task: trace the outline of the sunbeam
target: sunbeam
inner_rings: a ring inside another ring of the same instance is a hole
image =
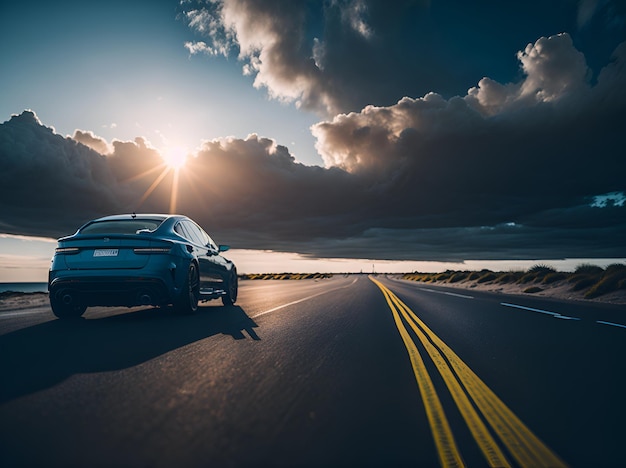
[[[166,167],[157,178],[146,191],[142,196],[138,204],[138,208],[142,205],[161,182],[170,171],[170,169]]]
[[[179,168],[174,168],[172,172],[173,172],[173,177],[170,197],[170,201],[169,214],[175,214],[177,205],[178,193],[179,178],[180,170]]]

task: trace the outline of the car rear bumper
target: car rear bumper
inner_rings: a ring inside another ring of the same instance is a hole
[[[168,287],[162,279],[156,278],[121,277],[64,277],[52,279],[49,284],[49,296],[67,304],[80,304],[86,306],[119,306],[164,305],[172,303],[177,292],[174,288]]]

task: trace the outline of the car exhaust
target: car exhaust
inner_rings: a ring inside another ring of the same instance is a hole
[[[150,295],[145,293],[139,296],[139,301],[141,305],[149,305],[152,303],[152,299]]]

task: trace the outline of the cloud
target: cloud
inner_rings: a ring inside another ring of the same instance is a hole
[[[541,100],[595,76],[611,50],[624,39],[624,14],[618,2],[607,0],[586,0],[566,5],[529,2],[524,12],[503,6],[461,5],[457,3],[451,9],[437,2],[408,0],[334,0],[326,2],[216,0],[211,2],[191,1],[185,3],[183,17],[201,40],[185,43],[191,54],[225,55],[237,54],[245,73],[254,77],[254,86],[266,90],[271,98],[294,103],[301,108],[317,112],[325,117],[361,110],[368,105],[387,106],[406,96],[421,96],[433,92],[448,97],[459,95],[480,80],[483,66],[491,66],[499,77],[515,78],[516,71],[513,57],[501,56],[508,46],[517,49],[534,37],[528,37],[528,23],[535,25],[540,34],[557,33],[567,26],[577,35],[574,42],[593,55],[593,67],[587,67],[581,53],[569,47],[570,35],[553,36],[518,53],[523,72],[529,77],[521,92],[530,98],[538,87],[546,94]],[[494,78],[481,83],[479,88],[496,92]],[[558,75],[572,81],[560,82],[554,78]],[[497,63],[491,60],[497,53],[501,57]],[[573,56],[562,55],[564,50],[572,51]],[[545,80],[549,81],[554,88],[545,87]],[[542,11],[541,19],[537,18],[536,11]],[[472,15],[473,21],[467,21],[467,15]]]
[[[229,0],[222,2],[212,2],[184,12],[190,28],[206,37],[209,41],[209,46],[203,41],[186,44],[187,49],[194,53],[199,51],[227,55],[235,47],[239,48],[239,58],[245,62],[244,72],[255,76],[254,86],[258,88],[265,87],[272,97],[291,102],[295,101],[307,107],[318,108],[333,108],[329,95],[325,88],[324,79],[310,55],[303,50],[304,45],[306,4],[301,2],[282,1],[278,2],[258,2],[250,0]]]
[[[76,216],[71,212],[79,212],[86,221],[97,212],[119,209],[112,191],[116,191],[116,182],[104,157],[74,140],[55,134],[52,128],[43,126],[33,111],[24,111],[21,115],[13,117],[1,126],[0,137],[0,159],[3,169],[0,173],[0,198],[2,202],[2,228],[6,233],[53,235],[76,229]]]
[[[72,137],[73,140],[77,141],[99,153],[105,155],[111,152],[111,149],[106,140],[100,137],[96,136],[93,132],[89,131],[84,131],[76,129]]]
[[[529,44],[523,52],[518,52],[517,56],[527,77],[522,86],[521,92],[522,96],[533,95],[540,101],[549,101],[557,99],[566,94],[575,92],[586,84],[590,76],[590,71],[587,67],[583,54],[575,49],[569,34],[565,33],[546,38],[541,38],[533,44]]]
[[[573,46],[570,35],[560,34],[547,38],[541,38],[517,54],[526,77],[519,82],[502,84],[485,77],[463,97],[454,97],[447,100],[435,93],[430,93],[421,98],[403,98],[396,105],[385,107],[366,106],[361,112],[337,115],[331,120],[314,125],[312,130],[317,139],[317,148],[327,166],[340,167],[350,172],[404,172],[409,166],[411,177],[428,178],[422,182],[429,187],[429,180],[458,186],[466,176],[473,173],[481,179],[497,176],[499,180],[516,179],[524,173],[532,180],[533,165],[580,172],[570,174],[584,179],[587,170],[597,170],[601,181],[613,179],[607,172],[618,162],[613,151],[607,150],[594,157],[594,169],[587,169],[590,154],[596,153],[599,144],[608,149],[621,144],[621,134],[615,130],[623,116],[626,102],[623,87],[626,77],[624,70],[626,43],[619,46],[614,55],[614,61],[601,72],[596,87],[589,86],[589,75],[584,58]],[[518,170],[515,174],[493,172],[504,163]]]
[[[622,200],[626,191],[626,160],[622,157],[623,123],[626,119],[626,44],[617,48],[611,61],[592,83],[585,62],[566,34],[537,39],[517,55],[523,76],[519,81],[502,84],[486,77],[464,95],[447,99],[433,92],[418,98],[405,97],[392,106],[368,106],[357,112],[341,114],[312,128],[327,167],[308,166],[298,163],[285,145],[253,133],[246,138],[219,138],[204,142],[176,179],[164,166],[159,153],[145,138],[108,142],[88,131],[76,131],[73,138],[64,138],[42,124],[29,110],[0,125],[0,163],[1,230],[8,233],[46,236],[67,234],[92,217],[119,212],[167,212],[171,207],[199,221],[217,240],[238,248],[298,252],[311,257],[436,260],[626,257],[626,208],[623,203],[598,203],[598,200]],[[108,149],[104,155],[91,148]]]
[[[456,262],[471,260],[527,260],[581,258],[624,258],[625,252],[621,238],[626,231],[626,224],[623,213],[618,213],[616,209],[612,214],[614,222],[619,218],[619,223],[599,227],[585,226],[575,229],[554,224],[547,227],[506,223],[490,226],[453,227],[424,229],[405,229],[369,228],[358,236],[339,239],[320,239],[313,244],[298,246],[298,252],[314,257],[338,258],[369,258],[373,259]],[[598,217],[606,218],[608,214],[596,211]],[[599,237],[603,242],[591,242]]]
[[[209,46],[203,41],[198,41],[194,42],[188,41],[184,45],[191,55],[202,53],[209,55],[218,55],[218,52],[213,48]]]
[[[266,89],[270,97],[287,102],[293,102],[299,107],[329,115],[349,109],[359,109],[373,98],[377,100],[386,98],[395,81],[405,81],[406,70],[397,70],[398,64],[412,62],[393,44],[398,39],[387,19],[395,15],[401,16],[408,9],[422,8],[421,2],[382,2],[378,0],[335,0],[318,4],[291,1],[218,0],[209,2],[186,2],[182,15],[191,29],[202,37],[202,41],[189,41],[184,44],[191,54],[203,53],[228,56],[235,50],[243,64],[244,73],[255,77],[254,87]],[[437,61],[421,60],[420,70],[432,65]],[[431,76],[426,81],[433,84],[434,73],[426,72],[420,76]],[[373,22],[381,17],[376,26],[374,30]],[[387,85],[381,88],[381,81]]]
[[[190,189],[180,195],[179,202],[186,212],[196,218],[202,219],[219,231],[237,231],[240,238],[246,238],[246,247],[261,248],[267,240],[276,239],[287,243],[291,240],[303,240],[337,234],[342,235],[354,232],[355,222],[361,222],[367,209],[362,205],[364,188],[361,181],[338,169],[326,169],[297,163],[286,147],[279,145],[273,140],[250,134],[246,139],[225,138],[204,142],[196,157],[187,162],[187,168],[181,180]]]
[[[581,28],[585,26],[591,19],[594,15],[598,7],[599,0],[579,0],[578,5],[577,19],[578,27]]]
[[[524,50],[516,53],[525,77],[520,83],[500,84],[488,78],[483,78],[476,87],[470,89],[465,99],[470,105],[484,115],[490,116],[533,106],[537,104],[569,98],[580,99],[585,97],[590,88],[591,70],[587,67],[584,55],[574,48],[571,38],[567,32],[553,36],[541,38],[533,44],[528,44]]]
[[[56,237],[72,233],[83,223],[95,217],[118,212],[131,212],[140,208],[139,202],[154,181],[156,175],[164,170],[163,161],[158,152],[141,136],[130,142],[114,140],[111,144],[89,131],[76,130],[73,137],[63,137],[55,133],[53,128],[44,126],[33,111],[25,111],[0,125],[0,160],[3,169],[0,173],[0,230],[5,233]],[[157,207],[147,202],[146,207]]]
[[[363,0],[351,0],[343,2],[334,2],[337,3],[343,3],[343,8],[341,11],[341,18],[344,23],[350,26],[350,28],[364,38],[368,39],[372,37],[373,33],[366,18],[368,11],[367,3]]]
[[[518,246],[517,252],[544,251],[533,239],[546,235],[544,244],[562,254],[569,248],[571,255],[587,241],[603,219],[614,223],[602,227],[603,242],[612,244],[614,251],[624,252],[617,239],[624,234],[624,209],[605,211],[586,208],[595,195],[626,190],[626,183],[621,176],[626,170],[626,161],[618,155],[624,140],[620,127],[626,118],[624,57],[626,44],[619,45],[612,61],[600,74],[597,85],[592,88],[584,59],[574,48],[567,33],[540,39],[518,54],[525,76],[520,82],[504,84],[485,78],[465,96],[446,99],[432,92],[421,98],[403,98],[395,106],[383,107],[368,106],[358,113],[342,114],[313,126],[318,150],[328,167],[339,167],[361,178],[375,182],[384,195],[382,199],[386,207],[385,221],[373,221],[372,225],[385,229],[394,220],[407,226],[405,233],[417,244],[420,238],[432,239],[432,232],[448,233],[470,228],[482,239],[491,238],[495,255],[502,255],[497,238],[481,230],[485,226],[508,226],[509,221],[518,223],[515,233],[530,247]],[[547,239],[560,239],[574,219],[578,219],[570,233],[571,244],[558,249]],[[578,237],[579,247],[574,247],[573,237]],[[372,220],[376,219],[377,209],[373,206]],[[446,250],[454,257],[452,246],[446,246]]]

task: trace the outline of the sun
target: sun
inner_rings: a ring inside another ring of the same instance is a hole
[[[182,176],[187,178],[189,175],[185,169],[185,165],[187,160],[194,155],[186,147],[180,146],[169,146],[169,145],[157,150],[163,162],[144,172],[133,177],[133,179],[146,177],[152,174],[158,173],[141,197],[137,206],[141,206],[161,184],[165,183],[167,186],[171,181],[170,192],[170,196],[169,213],[176,213],[179,193],[179,181]]]
[[[169,147],[164,150],[161,156],[162,156],[164,163],[168,168],[176,170],[183,168],[187,160],[188,152],[186,148],[182,147]]]

